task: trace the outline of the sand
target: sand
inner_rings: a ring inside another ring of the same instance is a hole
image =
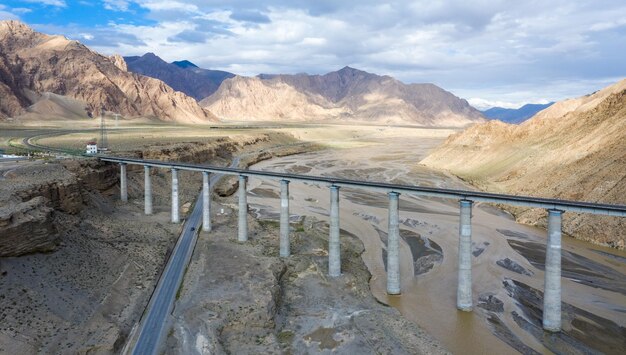
[[[473,230],[473,287],[475,304],[481,298],[501,304],[501,312],[478,307],[471,313],[456,311],[456,267],[458,236],[458,201],[401,195],[401,229],[425,237],[421,242],[432,241],[442,249],[443,261],[435,262],[425,273],[417,260],[415,240],[402,238],[400,251],[401,263],[402,295],[390,297],[385,293],[385,235],[387,227],[387,202],[385,194],[341,188],[341,227],[358,237],[366,245],[362,257],[372,275],[370,285],[373,293],[380,301],[398,308],[402,314],[434,335],[446,348],[456,353],[507,353],[515,349],[524,352],[563,351],[562,345],[551,342],[538,333],[520,325],[520,317],[533,325],[538,321],[528,315],[528,306],[519,303],[504,286],[504,280],[515,280],[539,290],[543,289],[543,270],[533,255],[544,255],[545,230],[516,224],[509,214],[482,203],[474,207]],[[591,332],[612,329],[613,345],[624,342],[626,298],[622,289],[626,271],[626,265],[614,262],[611,256],[624,257],[619,251],[593,246],[565,237],[564,242],[563,300],[566,304],[564,318],[564,334],[569,352],[582,351],[587,348],[604,349],[599,342],[577,331],[582,325]],[[445,187],[471,189],[463,181],[417,164],[428,151],[441,142],[441,138],[426,138],[414,139],[408,135],[401,137],[347,141],[344,149],[333,149],[263,162],[256,165],[255,169],[292,172],[307,170],[307,174]],[[329,195],[327,187],[294,182],[290,184],[292,213],[327,220]],[[268,219],[277,215],[275,200],[268,191],[277,191],[278,183],[266,180],[250,179],[250,191],[265,191],[248,198],[252,207]],[[606,268],[602,276],[588,274],[590,269]],[[593,321],[571,307],[585,310],[595,316]],[[533,249],[512,248],[516,242]]]

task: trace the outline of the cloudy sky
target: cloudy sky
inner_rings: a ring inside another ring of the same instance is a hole
[[[104,54],[140,55],[151,51],[168,61],[188,59],[202,67],[226,70],[242,75],[255,75],[259,73],[299,73],[322,74],[347,65],[374,73],[391,75],[407,83],[432,82],[466,99],[480,109],[492,105],[515,107],[528,102],[543,102],[584,95],[626,77],[626,2],[615,0],[489,0],[392,1],[372,0],[228,0],[105,0],[101,1],[45,0],[3,1],[0,5],[0,19],[20,19],[40,31],[76,39]]]

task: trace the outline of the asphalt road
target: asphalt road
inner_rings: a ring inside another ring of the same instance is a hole
[[[66,154],[67,150],[46,146],[41,145],[31,142],[31,139],[44,137],[57,136],[72,133],[75,131],[63,130],[65,131],[53,131],[45,133],[39,133],[23,138],[23,144],[28,147],[32,149],[39,150],[43,150],[53,152],[62,153]],[[77,131],[75,132],[97,131],[95,130],[85,130],[83,131]]]
[[[151,355],[157,353],[160,345],[164,339],[168,315],[170,314],[173,307],[178,289],[181,285],[186,268],[189,263],[195,247],[201,223],[203,199],[201,190],[198,196],[194,208],[184,223],[183,230],[151,298],[140,325],[138,338],[131,354]],[[222,174],[210,174],[210,181],[211,190]],[[229,167],[234,167],[238,165],[240,158],[235,158]]]

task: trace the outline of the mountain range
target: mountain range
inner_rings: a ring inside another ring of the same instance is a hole
[[[175,90],[182,92],[194,98],[199,101],[213,94],[224,80],[235,76],[234,74],[224,71],[203,69],[186,60],[168,63],[152,53],[148,53],[141,56],[132,56],[124,57],[129,71],[161,80],[167,84]]]
[[[60,36],[52,36],[36,32],[26,25],[17,21],[0,21],[0,118],[12,117],[30,113],[39,114],[43,117],[55,116],[64,117],[76,115],[84,117],[96,115],[105,110],[116,112],[128,117],[154,117],[162,120],[195,123],[214,121],[215,117],[208,111],[199,106],[195,100],[182,93],[175,91],[160,80],[128,72],[124,61],[120,56],[106,57],[91,50],[79,42]],[[71,113],[64,114],[71,107]]]
[[[0,21],[0,119],[9,117],[78,118],[97,115],[103,111],[117,112],[127,117],[149,117],[184,123],[200,123],[218,121],[268,121],[283,122],[296,121],[340,123],[361,123],[459,127],[485,121],[483,115],[463,100],[433,84],[405,84],[389,76],[382,76],[349,67],[322,75],[260,75],[256,77],[235,76],[228,72],[203,69],[186,60],[168,63],[152,53],[134,57],[108,56],[100,55],[77,41],[37,32],[19,21]]]
[[[482,114],[486,117],[490,119],[497,119],[504,122],[509,123],[518,124],[525,121],[533,116],[540,111],[547,108],[551,106],[555,102],[551,102],[546,104],[527,104],[517,109],[513,109],[498,107],[493,107],[489,109],[482,111]]]
[[[433,84],[405,84],[389,76],[381,76],[349,67],[345,67],[340,70],[321,75],[298,74],[294,75],[260,75],[256,77],[244,77],[238,76],[225,80],[214,94],[201,101],[201,105],[210,110],[222,120],[243,121],[305,121],[360,122],[383,124],[404,124],[430,126],[464,126],[485,120],[480,112],[461,99]]]
[[[555,103],[519,125],[510,125],[496,120],[473,126],[452,136],[420,163],[440,169],[445,169],[487,190],[525,195],[626,205],[626,79],[617,83],[592,94]],[[566,213],[564,217],[564,232],[589,241],[624,249],[626,245],[626,223],[624,219],[584,214]],[[520,222],[545,225],[545,210],[513,209],[513,213]]]

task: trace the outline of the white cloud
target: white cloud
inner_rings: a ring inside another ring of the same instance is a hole
[[[510,106],[581,95],[600,88],[596,85],[626,75],[623,64],[626,53],[626,6],[611,0],[554,0],[547,4],[544,0],[510,1],[503,0],[381,1],[377,0],[339,1],[270,0],[262,2],[250,0],[177,0],[135,0],[157,24],[142,26],[112,24],[109,30],[119,32],[124,41],[103,44],[96,48],[108,53],[116,52],[132,55],[154,52],[168,61],[186,59],[205,67],[228,70],[245,75],[263,73],[323,73],[349,65],[380,74],[391,75],[405,82],[432,82],[463,97]],[[129,1],[104,0],[112,7]],[[93,33],[88,28],[76,33]]]
[[[87,33],[84,33],[80,34],[80,36],[82,39],[89,40],[93,40],[94,38],[95,37],[91,34]]]
[[[19,14],[26,14],[32,12],[32,10],[27,8],[12,8],[11,11],[12,13]]]
[[[174,1],[164,0],[150,0],[148,1],[142,1],[141,6],[154,11],[162,11],[181,10],[187,12],[198,12],[198,8],[196,5],[185,2]]]
[[[19,20],[19,17],[16,15],[10,12],[4,11],[0,9],[0,20]]]
[[[546,104],[551,101],[544,99],[535,100],[518,102],[494,101],[487,100],[479,98],[470,98],[466,100],[474,107],[480,110],[485,110],[494,107],[498,107],[512,109],[517,109],[527,104]]]
[[[0,3],[0,20],[19,20],[19,17],[11,11],[4,11],[7,10],[11,10],[7,8],[8,7]]]
[[[65,0],[22,0],[25,2],[29,3],[40,4],[49,6],[62,7],[67,7]]]
[[[109,10],[116,11],[128,11],[130,4],[130,2],[125,0],[103,0],[104,8]]]

